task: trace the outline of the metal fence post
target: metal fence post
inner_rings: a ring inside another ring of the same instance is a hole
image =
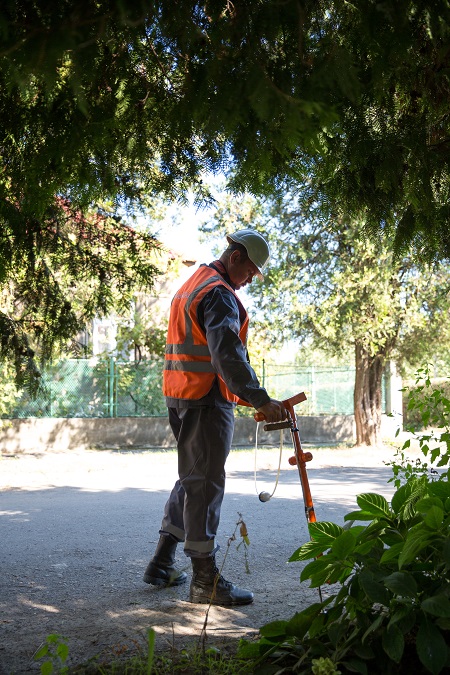
[[[108,403],[109,397],[108,393],[109,385],[109,360],[105,361],[105,374],[104,385],[105,396],[104,401],[102,404],[102,406],[104,410],[104,415],[108,417]]]
[[[336,376],[336,372],[337,371],[333,370],[333,400],[334,412],[337,408],[337,387]]]
[[[114,379],[113,402],[113,417],[117,417],[118,415],[118,382],[120,370],[120,368],[116,367],[118,363],[115,363],[114,372]]]
[[[108,371],[108,405],[109,417],[114,417],[114,391],[115,369],[115,363],[113,357],[108,358],[109,366]]]
[[[53,417],[54,412],[53,399],[53,387],[52,387],[55,374],[53,367],[53,361],[50,361],[49,373],[50,372],[51,373],[49,385],[49,389],[50,409],[50,417]]]
[[[313,414],[317,414],[318,413],[317,409],[316,390],[316,389],[315,367],[312,363],[311,370],[311,401]]]

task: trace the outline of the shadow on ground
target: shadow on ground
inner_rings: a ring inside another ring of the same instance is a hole
[[[155,476],[148,488],[120,486],[120,478],[115,477],[112,487],[96,486],[92,481],[85,486],[48,485],[38,489],[12,487],[0,493],[1,589],[0,602],[1,618],[0,665],[3,673],[19,675],[40,670],[33,656],[48,634],[57,633],[68,638],[71,666],[92,659],[102,662],[143,649],[148,628],[156,628],[158,649],[174,646],[180,648],[199,639],[205,617],[205,607],[187,603],[188,585],[162,591],[143,584],[142,574],[156,543],[163,508],[168,495],[169,478]],[[239,637],[253,635],[267,621],[289,617],[318,598],[317,591],[298,582],[302,564],[286,562],[290,556],[308,537],[298,473],[295,468],[281,471],[278,489],[270,503],[260,503],[256,491],[273,489],[277,471],[258,472],[256,488],[253,471],[229,471],[220,529],[218,563],[225,559],[224,576],[256,593],[253,605],[237,609],[211,608],[207,629],[207,643],[217,645]],[[355,495],[362,492],[380,491],[388,496],[393,490],[386,482],[390,474],[388,469],[329,468],[308,470],[318,520],[343,521],[344,514],[355,507]],[[243,545],[235,525],[241,516],[246,522],[251,543],[247,550]],[[178,562],[189,571],[189,561],[179,549]]]

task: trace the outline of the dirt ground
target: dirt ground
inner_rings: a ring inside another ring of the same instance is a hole
[[[162,590],[144,584],[141,577],[156,543],[163,507],[176,476],[176,453],[147,450],[129,452],[82,450],[37,454],[30,450],[19,455],[1,455],[0,464],[0,556],[2,571],[0,582],[0,674],[39,672],[39,664],[33,657],[50,633],[64,635],[70,648],[68,664],[103,663],[143,650],[149,626],[157,632],[157,649],[180,649],[199,640],[207,607],[188,603],[188,585]],[[318,591],[298,582],[302,564],[286,562],[290,556],[308,537],[301,490],[297,469],[288,465],[289,447],[284,447],[278,488],[271,502],[261,503],[256,494],[263,490],[273,492],[279,459],[279,449],[259,450],[256,458],[257,482],[255,486],[255,458],[252,450],[233,450],[227,466],[227,485],[218,540],[222,548],[217,557],[225,577],[255,593],[254,604],[240,608],[211,607],[207,627],[207,645],[221,647],[235,638],[255,636],[260,626],[270,620],[286,619],[318,598]],[[389,498],[394,488],[387,482],[392,473],[385,463],[394,457],[392,445],[380,449],[322,448],[313,449],[314,458],[307,468],[318,520],[343,521],[344,514],[354,508],[358,493],[376,491]],[[251,544],[246,551],[239,536],[232,541],[240,515],[246,521]],[[189,562],[179,546],[178,565],[190,572]]]

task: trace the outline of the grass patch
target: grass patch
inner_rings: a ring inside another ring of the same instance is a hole
[[[127,659],[119,659],[107,664],[90,663],[70,670],[73,675],[204,675],[212,673],[216,675],[243,675],[252,673],[252,664],[236,657],[235,652],[231,652],[229,648],[223,650],[213,647],[204,650],[192,647],[178,651],[174,649],[167,653],[155,654],[151,662],[147,654],[138,655]],[[238,645],[236,640],[236,650]]]

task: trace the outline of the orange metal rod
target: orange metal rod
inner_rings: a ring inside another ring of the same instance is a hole
[[[282,401],[291,423],[291,433],[294,445],[295,455],[292,459],[293,463],[297,464],[302,489],[305,508],[305,514],[308,522],[316,522],[316,517],[306,467],[306,461],[310,461],[312,457],[311,453],[303,453],[298,426],[297,418],[294,410],[294,406],[307,399],[306,395],[301,392],[288,399]],[[255,413],[254,418],[258,423],[265,419],[263,413]]]
[[[310,453],[305,454],[302,449],[297,419],[294,409],[295,404],[291,401],[297,397],[293,397],[293,399],[289,399],[283,402],[290,418],[291,424],[291,433],[294,446],[296,463],[298,468],[303,495],[305,510],[305,514],[308,522],[316,522],[316,517],[306,467],[306,460],[312,459]],[[304,398],[300,400],[307,400],[303,393]]]

